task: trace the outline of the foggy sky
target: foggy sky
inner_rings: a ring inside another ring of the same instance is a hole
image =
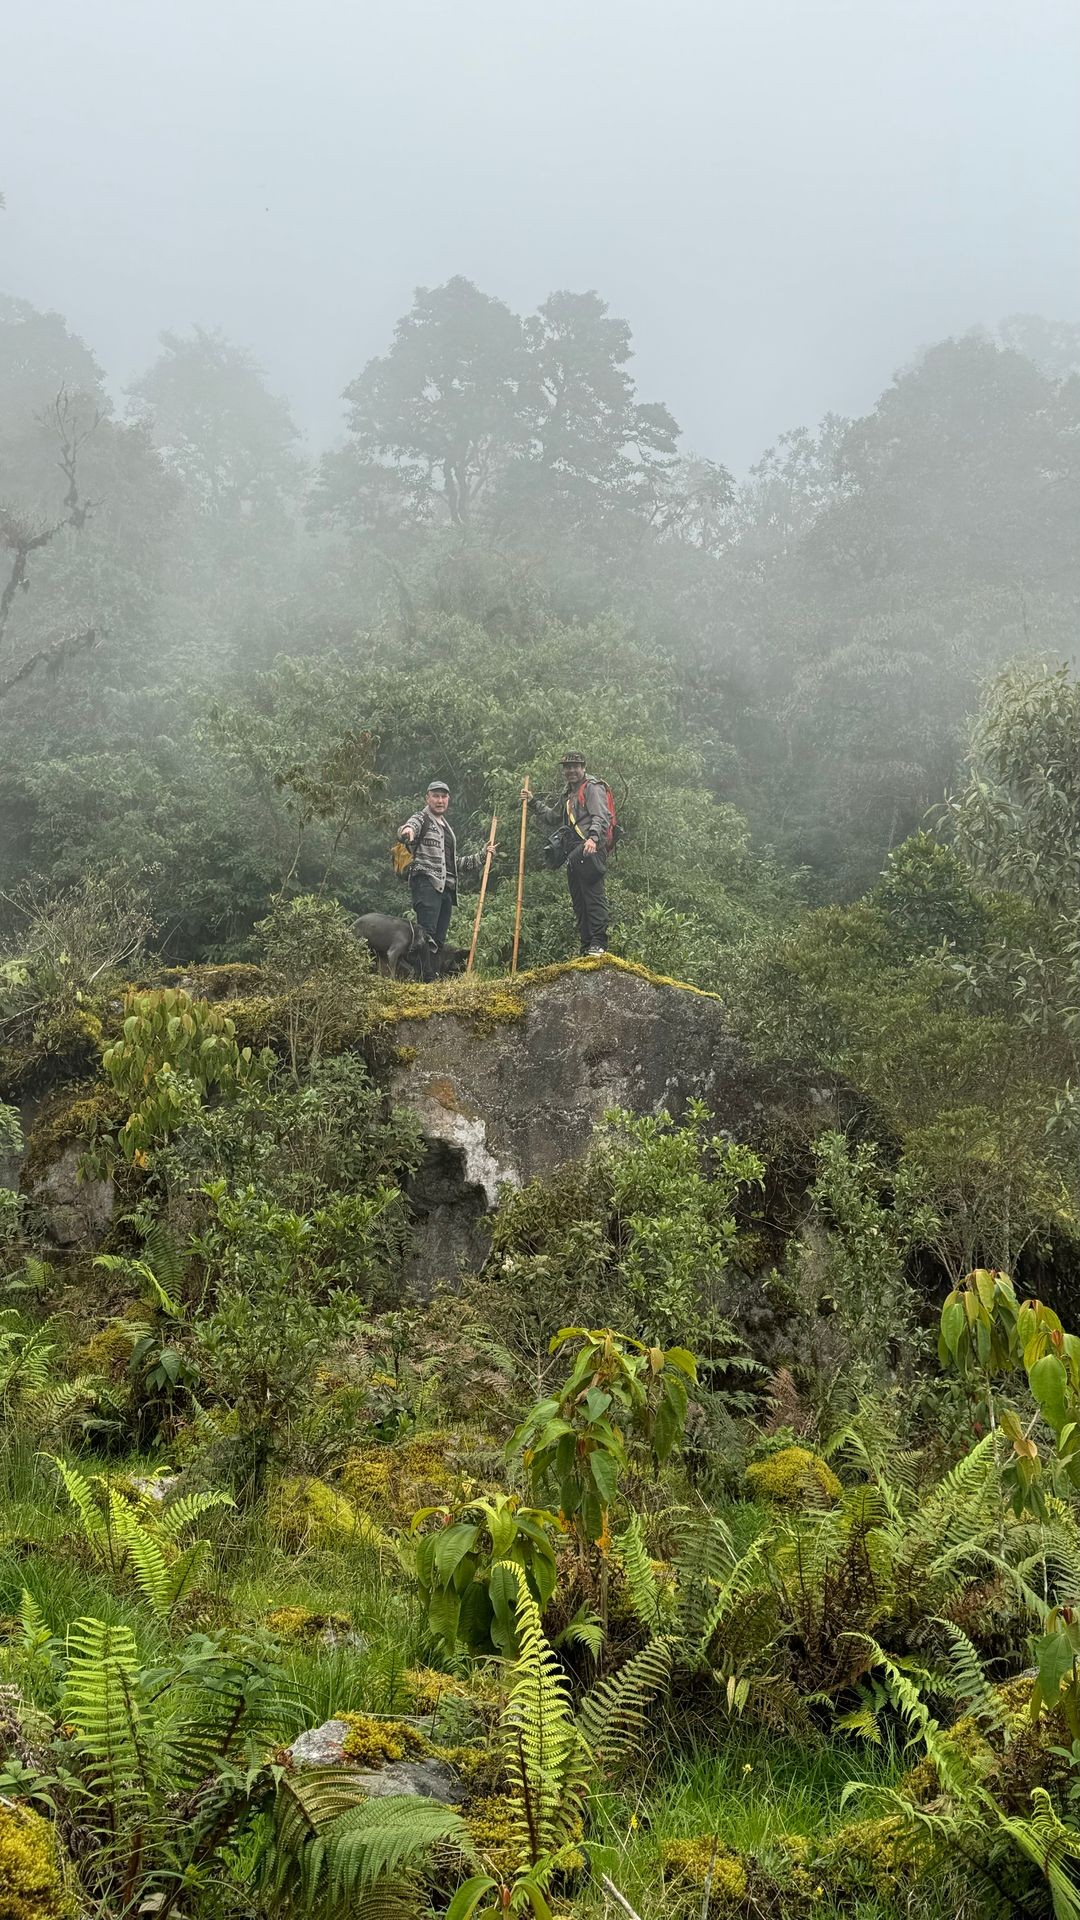
[[[555,288],[597,288],[633,326],[640,397],[668,401],[693,448],[742,468],[783,428],[870,406],[896,366],[930,340],[1021,310],[1080,317],[1080,194],[1077,187],[1080,11],[1074,0],[384,0],[39,0],[6,10],[0,131],[0,289],[60,310],[95,349],[117,392],[153,359],[160,329],[215,324],[256,353],[318,447],[340,429],[340,389],[387,340],[414,287],[463,273],[525,312]]]

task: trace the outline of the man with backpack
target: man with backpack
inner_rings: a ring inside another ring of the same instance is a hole
[[[450,795],[447,783],[435,780],[427,788],[424,807],[410,817],[399,829],[398,842],[406,851],[401,857],[394,849],[394,864],[399,872],[407,871],[412,903],[418,927],[425,938],[426,954],[422,946],[418,956],[423,980],[435,979],[437,959],[446,941],[459,879],[482,868],[488,848],[476,854],[458,854],[456,837],[447,817]]]
[[[566,787],[560,800],[551,806],[530,795],[530,803],[543,821],[556,829],[545,847],[545,857],[552,867],[565,864],[571,901],[577,925],[581,955],[593,958],[606,952],[608,925],[606,886],[607,859],[616,842],[618,833],[614,800],[609,786],[588,773],[584,754],[573,749],[564,755],[561,764]]]

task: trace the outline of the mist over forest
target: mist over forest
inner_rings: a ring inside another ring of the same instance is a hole
[[[354,909],[393,905],[386,837],[432,776],[448,780],[465,837],[482,837],[493,810],[510,817],[524,771],[554,791],[562,746],[579,740],[617,793],[628,847],[612,886],[626,940],[658,906],[696,918],[709,942],[792,905],[856,896],[956,783],[983,688],[1009,660],[1072,655],[1080,570],[1077,523],[1080,327],[1021,315],[931,346],[901,368],[864,419],[793,423],[741,478],[690,450],[662,397],[637,390],[631,327],[594,291],[557,291],[529,315],[461,277],[418,293],[389,340],[345,389],[340,441],[320,459],[304,461],[287,396],[273,392],[245,346],[198,327],[164,335],[158,357],[114,405],[100,361],[62,319],[8,295],[0,312],[0,445],[4,587],[0,617],[4,893],[43,873],[59,885],[106,869],[145,894],[165,951],[185,959],[236,954],[279,887],[330,888]],[[552,958],[549,936],[527,922],[530,958]]]

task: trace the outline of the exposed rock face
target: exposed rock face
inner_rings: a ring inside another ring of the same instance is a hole
[[[112,1217],[116,1200],[112,1178],[79,1181],[77,1172],[80,1153],[78,1145],[68,1145],[31,1188],[31,1194],[41,1210],[49,1238],[54,1245],[62,1249],[96,1245],[101,1241]]]
[[[486,1250],[485,1220],[503,1185],[517,1186],[580,1156],[604,1111],[617,1106],[641,1114],[667,1110],[676,1118],[695,1096],[707,1102],[721,1132],[744,1135],[761,1102],[745,1054],[716,999],[609,962],[561,970],[556,978],[521,985],[525,1011],[501,1024],[481,1028],[449,1007],[421,1020],[402,1019],[395,1037],[413,1057],[393,1075],[390,1090],[394,1103],[412,1108],[421,1121],[428,1149],[410,1195],[421,1225],[413,1281],[422,1294],[456,1271],[461,1261],[478,1262]]]
[[[367,1797],[414,1796],[430,1798],[449,1804],[460,1802],[465,1797],[461,1778],[448,1763],[435,1757],[426,1757],[418,1760],[390,1762],[379,1768],[354,1772],[354,1784]],[[300,1734],[289,1750],[293,1763],[304,1768],[337,1767],[350,1765],[343,1748],[351,1730],[347,1721],[335,1718]]]

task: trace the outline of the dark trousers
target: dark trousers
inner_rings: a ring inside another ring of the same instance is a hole
[[[410,873],[409,880],[411,898],[418,926],[439,951],[445,944],[454,904],[454,895],[448,886],[441,894],[424,873]],[[419,954],[423,979],[431,980],[434,976],[434,956]]]
[[[579,846],[570,855],[566,867],[569,890],[577,925],[581,952],[585,953],[591,946],[607,947],[608,907],[606,895],[606,860],[602,854],[585,855]]]

